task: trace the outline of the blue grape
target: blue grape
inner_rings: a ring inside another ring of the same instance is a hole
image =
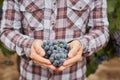
[[[55,49],[53,48],[55,47],[51,46],[49,48],[51,51]]]
[[[57,45],[57,41],[54,40],[53,43],[53,45]]]
[[[49,59],[52,64],[54,61],[54,57],[50,57]]]
[[[47,53],[49,55],[53,54],[52,53],[51,50],[48,50]]]
[[[55,58],[55,53],[54,53],[49,56]]]
[[[52,64],[57,67],[61,66],[66,59],[69,51],[69,45],[67,45],[67,42],[63,41],[58,41],[54,40],[52,41],[46,41],[42,44],[44,45],[42,46],[46,53],[45,56],[45,58],[49,59]]]
[[[62,48],[64,47],[64,44],[62,44],[58,45]]]
[[[60,59],[61,54],[57,53],[56,55],[55,53],[55,59],[58,60]]]
[[[67,59],[62,59],[61,57],[60,62],[62,63]]]
[[[53,63],[54,66],[58,67],[60,62],[57,60],[56,59]]]
[[[46,45],[44,48],[46,52],[49,48],[50,47]]]
[[[57,46],[58,47],[55,43],[54,48],[54,50],[57,50]]]
[[[53,52],[51,53],[57,54],[59,52],[57,50],[53,50]]]
[[[68,56],[66,54],[62,54],[60,55],[61,59],[64,59]]]

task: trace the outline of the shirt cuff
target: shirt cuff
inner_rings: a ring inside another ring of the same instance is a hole
[[[79,39],[83,48],[83,56],[86,56],[84,57],[89,56],[94,52],[91,50],[90,49],[92,48],[89,48],[89,40],[87,40],[87,39],[83,37],[84,38],[81,38]]]
[[[20,47],[21,46],[16,46],[16,51],[19,56],[26,55],[26,57],[29,57],[31,52],[30,51],[32,44],[34,41],[34,39],[26,39],[24,43],[23,42],[24,46]]]

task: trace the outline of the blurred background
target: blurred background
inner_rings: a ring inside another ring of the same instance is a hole
[[[107,0],[108,7],[107,11],[108,15],[109,23],[110,24],[109,27],[110,40],[107,46],[101,50],[97,52],[91,56],[87,58],[87,79],[90,80],[120,80],[120,0]],[[1,42],[0,43],[0,80],[18,80],[19,74],[19,58],[16,54],[15,52],[10,51],[3,46]],[[0,18],[1,20],[2,12],[1,8],[2,6],[3,0],[0,0]]]

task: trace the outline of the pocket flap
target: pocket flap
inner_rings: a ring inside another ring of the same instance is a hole
[[[44,0],[23,0],[20,4],[20,10],[23,11],[33,12],[37,10],[45,8],[44,7]]]
[[[88,5],[89,1],[90,0],[67,0],[67,7],[71,8],[72,9],[81,11],[82,10]]]

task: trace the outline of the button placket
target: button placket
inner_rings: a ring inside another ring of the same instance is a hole
[[[53,0],[52,5],[52,10],[53,12],[51,18],[51,25],[54,26],[55,26],[56,21],[57,9],[57,5],[55,4],[57,4],[56,0]]]
[[[56,0],[53,0],[53,5],[56,5]]]
[[[53,0],[53,5],[56,5],[56,0]]]
[[[53,3],[52,8],[54,13],[56,14],[57,8],[57,1],[55,0],[53,0],[53,1],[52,5]]]
[[[53,22],[52,20],[51,25],[54,26],[55,24],[54,20]]]

